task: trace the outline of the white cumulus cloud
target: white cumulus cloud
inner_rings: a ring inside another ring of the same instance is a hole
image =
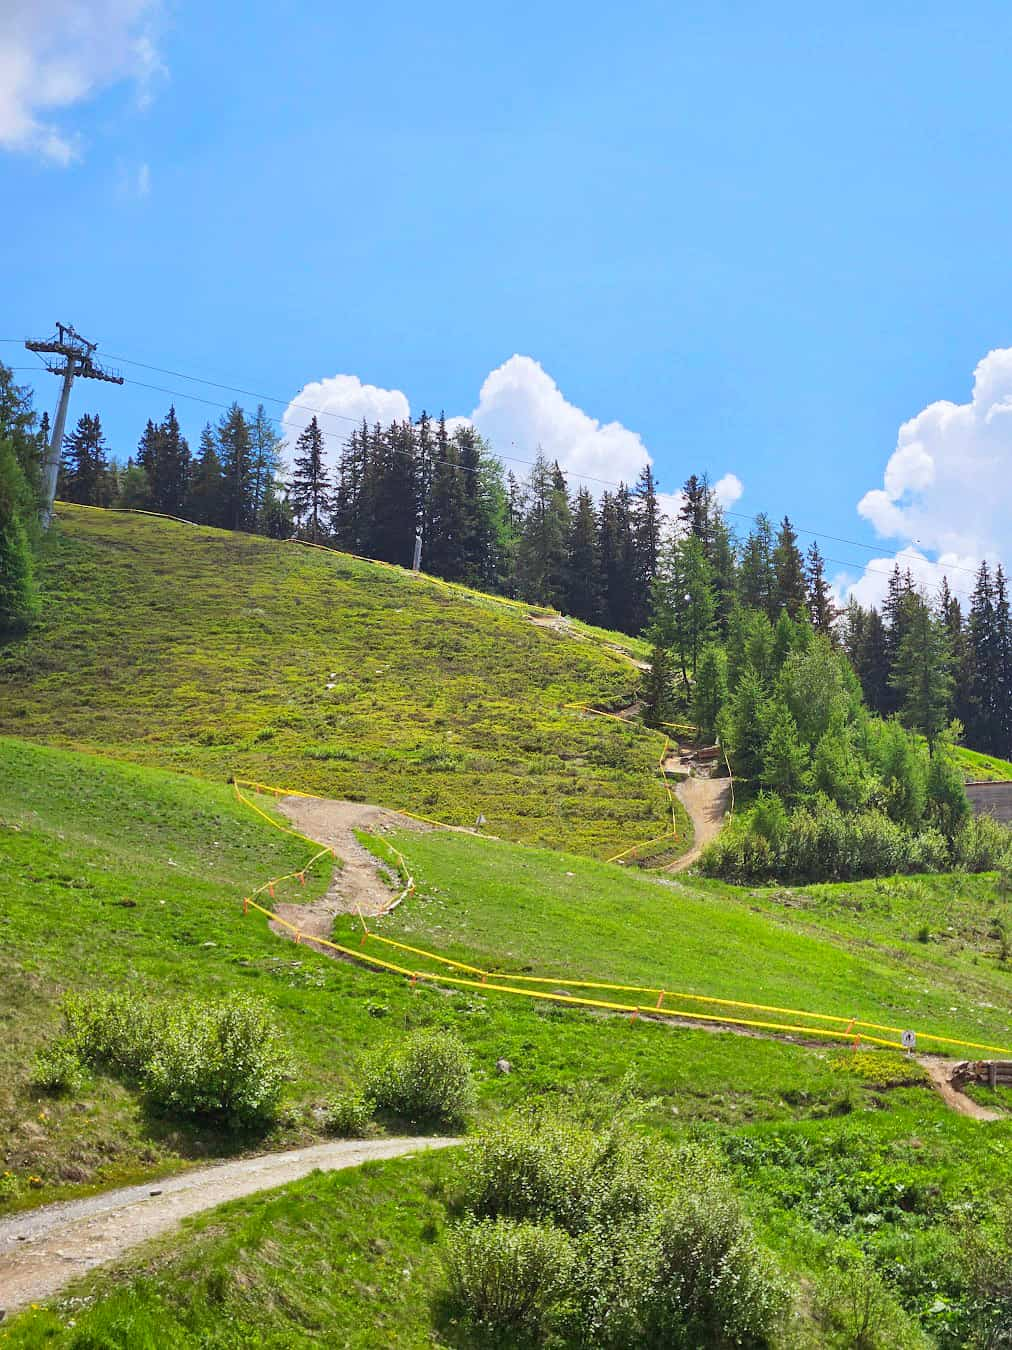
[[[305,385],[289,405],[282,417],[282,432],[290,448],[315,413],[328,450],[328,460],[335,462],[340,447],[354,427],[364,419],[371,426],[377,422],[384,425],[410,417],[410,406],[406,395],[399,390],[391,390],[364,383],[355,375],[338,374]]]
[[[515,354],[486,377],[470,419],[499,455],[528,459],[539,445],[548,459],[557,461],[576,484],[587,479],[592,488],[603,482],[623,481],[632,484],[644,466],[652,461],[640,436],[616,421],[603,423],[567,400],[552,377],[532,357]]]
[[[36,154],[55,164],[66,165],[80,155],[79,137],[53,118],[108,85],[124,80],[134,80],[140,104],[148,101],[153,82],[165,73],[150,29],[160,0],[1,0],[0,5],[0,148]]]
[[[608,485],[624,482],[632,487],[643,467],[653,461],[641,436],[617,421],[602,422],[568,400],[552,377],[532,357],[515,354],[485,377],[471,413],[446,418],[449,431],[460,425],[474,425],[509,469],[522,479],[539,448],[550,461],[558,460],[573,488],[586,484],[597,497]],[[322,413],[320,425],[328,440],[328,458],[333,462],[354,421],[385,424],[411,416],[409,400],[403,392],[363,384],[356,375],[340,374],[304,385],[284,413],[281,427],[290,446],[315,412]],[[738,500],[745,488],[734,473],[726,473],[713,485],[716,498],[725,508]],[[671,515],[679,509],[680,493],[658,493],[662,511]]]
[[[842,591],[866,603],[880,601],[895,561],[905,570],[909,564],[915,580],[931,594],[947,574],[951,588],[966,595],[973,586],[972,572],[983,558],[995,560],[1008,555],[1012,526],[1012,348],[992,350],[977,364],[970,401],[960,404],[945,400],[932,403],[900,427],[895,448],[886,465],[882,487],[866,492],[857,509],[882,538],[909,541],[909,547],[890,557],[872,559],[859,581],[840,577]]]
[[[962,405],[943,400],[931,404],[901,426],[895,449],[886,466],[883,487],[865,493],[857,510],[885,538],[907,538],[918,548],[984,557],[999,554],[1007,548],[1012,528],[1012,348],[992,351],[977,365],[971,399]]]

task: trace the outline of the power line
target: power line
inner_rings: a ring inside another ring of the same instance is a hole
[[[129,365],[251,398],[307,412],[316,417],[329,417],[359,425],[360,419],[293,401],[143,362],[120,355],[110,354],[111,358]],[[222,410],[227,406],[195,394],[128,378],[124,382],[135,386],[196,402]],[[903,557],[940,570],[945,577],[951,572],[961,572],[976,576],[976,569],[930,559],[904,548],[896,553],[896,558]],[[881,551],[878,546],[795,525],[797,533],[817,539],[827,539],[875,553]],[[825,560],[842,567],[863,569],[863,572],[889,576],[893,573],[855,560],[841,560],[825,555]],[[619,489],[628,485],[612,480],[605,480],[577,472],[578,479],[604,487]],[[533,466],[536,461],[495,451],[496,458],[527,467]],[[725,515],[758,524],[762,512],[752,515],[722,507]],[[478,473],[482,471],[445,459],[432,459],[432,464],[446,464],[467,473]],[[340,433],[319,429],[325,439],[340,439],[343,446],[345,439]],[[410,452],[395,449],[394,453],[409,456]],[[969,593],[960,591],[955,593],[970,599]],[[21,341],[4,338],[0,342]]]

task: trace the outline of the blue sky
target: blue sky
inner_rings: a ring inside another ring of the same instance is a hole
[[[471,416],[501,452],[529,459],[538,438],[578,475],[627,477],[648,453],[668,492],[694,470],[741,480],[735,511],[788,513],[802,526],[875,546],[873,550],[823,539],[824,552],[842,561],[870,598],[893,554],[915,541],[929,559],[943,555],[961,589],[978,557],[1012,553],[1012,418],[1012,290],[1009,66],[1012,10],[1001,4],[777,5],[469,5],[217,3],[92,0],[6,0],[0,20],[0,240],[6,265],[0,337],[45,336],[57,319],[73,323],[111,354],[338,411],[421,409]],[[141,388],[78,385],[73,411],[100,410],[117,454],[130,454],[148,416],[161,417],[172,396]],[[122,362],[127,377],[225,403],[229,395]],[[191,440],[217,408],[174,398]],[[8,342],[0,358],[17,365],[31,358]],[[927,410],[898,447],[900,425]],[[38,382],[47,404],[57,392],[49,377]],[[938,399],[969,407],[931,411]],[[927,584],[938,569],[914,564]]]

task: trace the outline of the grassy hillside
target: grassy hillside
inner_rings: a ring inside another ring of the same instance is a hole
[[[275,937],[259,918],[241,916],[241,899],[252,883],[303,864],[306,849],[243,808],[223,785],[0,738],[0,1020],[0,1145],[17,1177],[39,1176],[43,1186],[20,1196],[23,1203],[158,1172],[204,1156],[301,1140],[319,1129],[310,1111],[338,1087],[356,1081],[365,1055],[409,1026],[431,1021],[454,1026],[472,1048],[480,1069],[482,1109],[490,1112],[534,1090],[569,1090],[582,1081],[616,1082],[630,1064],[640,1067],[646,1083],[667,1098],[692,1084],[691,1114],[717,1115],[744,1110],[759,1117],[791,1115],[794,1101],[824,1108],[847,1088],[825,1058],[800,1047],[760,1041],[742,1048],[734,1038],[595,1018],[536,1002],[522,1006],[465,992],[448,994],[319,956]],[[296,1075],[288,1090],[289,1110],[269,1140],[243,1140],[151,1116],[134,1094],[111,1079],[98,1077],[80,1101],[42,1098],[29,1086],[34,1055],[59,1029],[59,1001],[65,991],[124,987],[146,995],[218,998],[234,988],[253,993],[270,1005],[295,1050]],[[602,880],[615,871],[599,865],[587,875],[586,904],[594,911],[614,902]],[[278,899],[322,892],[325,878],[319,870],[306,889],[279,889]],[[508,1079],[494,1074],[495,1060],[505,1054],[518,1068]],[[547,883],[560,858],[547,853],[543,880]],[[518,869],[529,855],[514,849]]]
[[[967,781],[1012,781],[1012,763],[994,756],[982,754],[972,750],[960,747],[955,752]]]
[[[306,849],[239,805],[225,786],[92,756],[0,738],[0,1143],[26,1204],[167,1171],[210,1156],[299,1142],[319,1131],[313,1111],[334,1089],[358,1081],[364,1057],[411,1026],[433,1024],[456,1029],[475,1056],[481,1119],[542,1093],[580,1101],[614,1087],[631,1067],[652,1104],[643,1123],[652,1133],[706,1139],[727,1158],[764,1236],[804,1295],[789,1344],[853,1346],[847,1299],[835,1276],[839,1240],[861,1244],[889,1281],[885,1345],[919,1345],[962,1305],[958,1216],[977,1204],[981,1174],[996,1194],[1012,1186],[1009,1123],[985,1126],[953,1116],[902,1056],[707,1032],[420,986],[295,948],[240,910],[248,883],[302,864]],[[384,930],[508,970],[549,967],[563,981],[577,972],[859,1013],[1008,1038],[1009,978],[987,927],[1003,906],[991,878],[938,878],[777,891],[665,882],[580,858],[460,834],[398,835],[419,879],[419,893],[385,922]],[[0,1336],[10,1346],[173,1345],[471,1344],[430,1302],[441,1283],[440,1238],[451,1219],[459,1161],[448,1156],[369,1166],[360,1172],[318,1177],[208,1213],[110,1275],[95,1275],[54,1306],[17,1319]],[[150,1114],[136,1093],[99,1073],[76,1096],[54,1099],[36,1094],[28,1083],[33,1054],[56,1030],[61,992],[113,987],[212,999],[239,987],[265,1001],[286,1032],[296,1063],[283,1117],[268,1137],[234,1137]],[[928,912],[946,919],[925,943],[917,930]],[[493,1072],[500,1054],[514,1064],[509,1077]],[[326,877],[319,871],[306,888],[320,894]]]
[[[236,1147],[226,1136],[151,1118],[133,1094],[109,1079],[92,1089],[83,1115],[73,1101],[39,1100],[28,1085],[34,1054],[57,1030],[59,998],[65,990],[127,986],[146,993],[216,998],[234,988],[254,992],[273,1008],[297,1053],[289,1110],[270,1143],[298,1140],[316,1129],[310,1110],[336,1088],[356,1080],[364,1055],[405,1026],[432,1020],[457,1027],[478,1058],[485,1112],[540,1090],[567,1090],[581,1082],[616,1082],[628,1065],[638,1066],[648,1087],[692,1117],[765,1119],[824,1109],[848,1088],[831,1058],[835,1052],[599,1017],[538,1002],[426,988],[297,949],[272,934],[259,917],[242,918],[240,900],[252,883],[302,864],[306,849],[239,805],[224,786],[5,739],[0,742],[0,885],[0,985],[5,1033],[0,1043],[0,1136],[19,1176],[41,1176],[45,1195],[152,1171]],[[873,921],[892,937],[880,945],[851,931],[857,887],[821,887],[807,909],[784,908],[785,892],[742,892],[729,887],[673,885],[576,857],[435,831],[399,839],[419,879],[420,894],[382,923],[384,932],[492,967],[635,982],[849,1015],[1008,1044],[1010,978],[984,925],[1002,912],[988,878],[958,884],[959,943],[916,941],[924,894],[901,881]],[[517,1067],[507,1079],[492,1072],[500,1054]],[[309,888],[321,892],[326,878],[319,869]]]
[[[233,773],[330,795],[366,799],[459,823],[472,823],[481,812],[491,834],[606,856],[668,828],[668,797],[657,775],[658,739],[638,729],[564,710],[569,701],[621,706],[633,699],[640,673],[613,645],[617,637],[576,626],[566,634],[532,624],[527,611],[369,563],[294,545],[153,519],[61,505],[42,568],[43,617],[28,636],[0,648],[0,732],[93,749],[223,780]]]

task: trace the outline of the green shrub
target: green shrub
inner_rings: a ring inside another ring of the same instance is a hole
[[[988,815],[974,816],[964,823],[955,835],[953,847],[954,863],[959,867],[970,872],[997,870],[1002,871],[1012,868],[1012,830]]]
[[[457,1126],[464,1122],[473,1105],[474,1091],[470,1057],[463,1043],[454,1033],[435,1029],[424,1029],[412,1033],[400,1044],[394,1043],[372,1067],[367,1076],[366,1094],[376,1105],[413,1124],[428,1123],[443,1126]]]
[[[552,1221],[574,1235],[595,1224],[610,1223],[644,1212],[663,1187],[658,1176],[673,1159],[666,1150],[650,1149],[646,1142],[626,1129],[625,1116],[620,1112],[611,1128],[601,1134],[557,1111],[519,1112],[500,1121],[471,1142],[464,1171],[464,1201],[473,1213],[482,1217]]]
[[[80,1059],[72,1043],[64,1038],[56,1042],[37,1056],[31,1079],[32,1086],[39,1091],[54,1095],[70,1095],[80,1090],[84,1079],[84,1070]]]
[[[362,1138],[368,1133],[372,1115],[371,1104],[362,1094],[352,1091],[334,1098],[328,1103],[323,1116],[323,1125],[328,1133],[345,1138]]]
[[[616,1350],[637,1350],[641,1347],[667,1347],[692,1350],[700,1346],[767,1346],[771,1341],[789,1305],[789,1289],[751,1231],[727,1176],[706,1155],[684,1153],[678,1170],[668,1176],[668,1196],[646,1216],[646,1222],[594,1227],[582,1241],[574,1285],[580,1339],[584,1343]]]
[[[134,1079],[140,1079],[155,1039],[160,1020],[152,1003],[125,992],[90,991],[87,996],[68,993],[62,1006],[67,1032],[66,1041],[83,1063]]]
[[[489,1232],[549,1225],[570,1237],[573,1255],[569,1295],[560,1314],[569,1341],[614,1350],[711,1345],[766,1345],[788,1304],[787,1287],[754,1238],[729,1179],[713,1157],[690,1144],[673,1149],[632,1129],[635,1116],[624,1101],[614,1100],[608,1128],[599,1131],[560,1112],[523,1110],[503,1119],[472,1142],[464,1169],[463,1205],[471,1217],[467,1231]],[[484,1317],[501,1333],[509,1329],[489,1312]]]
[[[144,1083],[154,1103],[170,1112],[216,1119],[236,1127],[251,1127],[274,1118],[289,1066],[288,1056],[273,1022],[262,1005],[241,996],[234,996],[217,1005],[193,1005],[165,1011],[144,1070]]]
[[[444,1257],[452,1302],[469,1321],[496,1331],[536,1336],[543,1331],[554,1309],[566,1295],[574,1264],[572,1244],[565,1234],[552,1226],[503,1220],[468,1220],[449,1234]]]

